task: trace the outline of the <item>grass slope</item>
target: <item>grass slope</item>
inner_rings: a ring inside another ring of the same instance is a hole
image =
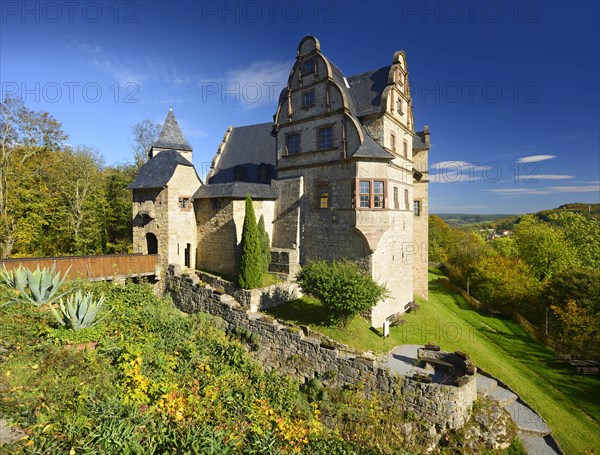
[[[549,425],[562,448],[567,454],[598,452],[600,445],[599,419],[600,415],[600,382],[597,377],[578,377],[570,367],[556,364],[553,351],[539,343],[512,321],[483,315],[472,309],[462,297],[451,292],[435,283],[440,271],[432,269],[430,273],[429,302],[420,301],[421,307],[416,314],[405,314],[403,325],[391,328],[389,338],[383,339],[362,317],[357,317],[344,329],[321,326],[325,319],[322,307],[319,302],[309,298],[303,298],[268,311],[274,316],[306,325],[356,349],[384,352],[399,344],[421,344],[435,342],[450,351],[458,349],[469,354],[477,366],[502,380],[540,413]]]

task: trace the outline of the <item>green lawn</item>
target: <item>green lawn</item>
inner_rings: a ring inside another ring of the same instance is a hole
[[[567,454],[588,453],[593,448],[597,454],[600,448],[600,380],[593,376],[579,377],[570,367],[557,364],[552,350],[539,343],[512,321],[483,315],[472,309],[462,297],[437,284],[436,280],[441,273],[434,268],[430,272],[429,301],[420,301],[421,308],[416,313],[404,315],[405,323],[398,327],[391,327],[389,338],[383,340],[364,318],[357,317],[344,329],[325,327],[323,307],[314,299],[302,298],[268,311],[273,316],[306,325],[356,349],[384,352],[399,344],[423,344],[436,341],[445,350],[452,351],[458,349],[469,354],[477,366],[497,377],[513,389],[547,421],[560,445]]]

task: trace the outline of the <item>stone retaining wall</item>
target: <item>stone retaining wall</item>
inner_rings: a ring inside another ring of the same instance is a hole
[[[249,330],[260,337],[260,348],[252,355],[268,370],[274,370],[283,375],[288,374],[301,382],[317,377],[325,386],[338,387],[361,383],[367,393],[373,390],[389,394],[408,411],[413,411],[441,431],[461,427],[469,418],[472,405],[477,396],[475,376],[467,376],[462,386],[421,382],[392,374],[389,369],[379,365],[373,355],[357,353],[324,337],[311,332],[308,328],[284,324],[269,316],[247,311],[229,295],[216,293],[209,287],[202,287],[193,276],[181,276],[179,266],[170,266],[165,278],[166,286],[178,308],[187,313],[202,311],[222,318],[230,331],[237,327]]]

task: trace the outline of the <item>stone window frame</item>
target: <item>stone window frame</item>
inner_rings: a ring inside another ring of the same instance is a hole
[[[394,132],[390,132],[390,149],[394,152],[396,152],[396,136]]]
[[[403,139],[403,154],[404,158],[408,158],[408,143],[406,139]]]
[[[301,152],[301,133],[298,131],[291,131],[293,132],[285,133],[285,143],[286,155],[295,155]],[[292,136],[297,136],[298,138],[298,148],[297,152],[290,153],[289,150],[289,138]]]
[[[316,74],[317,70],[316,58],[315,57],[304,60],[302,63],[302,76],[313,74]],[[312,65],[311,69],[308,71],[306,70],[307,66],[308,65]]]
[[[413,201],[413,211],[415,216],[419,217],[421,216],[422,208],[422,200],[420,199],[416,199],[414,200]]]
[[[398,95],[397,104],[397,108],[398,114],[402,116],[404,115],[403,102],[401,97],[399,96]]]
[[[331,192],[330,185],[326,183],[322,183],[317,185],[317,194],[316,207],[320,210],[327,209],[331,208]]]
[[[180,211],[191,211],[193,207],[192,199],[192,195],[180,195],[178,199],[178,205],[180,209]]]
[[[316,139],[317,149],[321,151],[324,150],[331,150],[337,148],[335,145],[335,127],[334,129],[335,124],[333,123],[327,125],[323,125],[317,128],[316,133]],[[331,146],[321,146],[321,132],[328,129],[331,129]]]
[[[396,186],[394,186],[393,189],[393,195],[394,207],[395,209],[399,209],[400,208],[399,197],[399,188]]]
[[[404,198],[405,210],[410,210],[410,199],[409,190],[410,189],[406,188],[404,190]]]
[[[390,208],[387,194],[388,188],[388,178],[355,178],[355,189],[354,208],[358,210],[382,210]],[[383,184],[382,192],[377,194],[383,196],[381,207],[375,207],[375,198],[376,194],[374,192],[375,188],[375,184],[380,182]],[[366,192],[361,192],[361,183],[363,184],[368,183],[369,193],[368,192],[369,200],[369,206],[362,206],[361,196],[365,196]]]
[[[308,109],[315,106],[315,89],[311,89],[306,91],[302,92],[302,108],[307,109]],[[306,102],[309,95],[311,99],[309,103]]]

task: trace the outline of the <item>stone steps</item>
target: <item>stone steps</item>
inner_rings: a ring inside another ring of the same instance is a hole
[[[533,455],[560,455],[561,453],[560,449],[558,449],[550,436],[543,437],[534,435],[522,434],[520,438],[525,448],[527,453]]]
[[[506,407],[512,404],[517,400],[518,396],[512,392],[502,387],[497,387],[492,390],[487,395],[490,399],[494,400],[504,407]]]
[[[505,407],[517,425],[520,431],[524,434],[539,436],[544,436],[548,435],[552,432],[543,419],[536,413],[526,406],[517,401]]]
[[[499,385],[496,380],[482,375],[477,375],[477,391],[479,396],[487,397],[499,403],[511,416],[519,430],[519,435],[528,455],[560,455],[561,451],[556,444],[551,435],[551,431],[544,420],[536,413],[528,407],[518,401],[518,396],[509,390]]]
[[[477,375],[477,391],[478,395],[487,396],[490,392],[498,387],[498,384],[496,380],[482,375]]]

